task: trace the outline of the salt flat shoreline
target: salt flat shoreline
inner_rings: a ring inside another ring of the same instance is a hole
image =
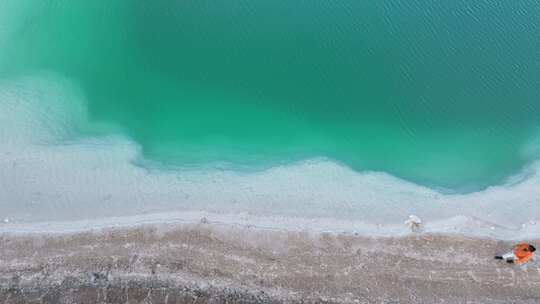
[[[352,234],[311,231],[293,231],[261,229],[256,227],[208,223],[204,221],[200,223],[165,223],[61,233],[0,233],[0,298],[6,303],[540,303],[540,270],[533,264],[525,270],[493,260],[494,254],[508,249],[514,242],[494,239],[429,233],[391,237],[370,237]]]
[[[349,234],[376,237],[405,237],[413,234],[408,226],[404,224],[405,218],[401,221],[384,223],[385,218],[377,219],[384,222],[371,222],[355,219],[308,217],[297,217],[289,215],[257,215],[246,212],[242,213],[229,213],[198,211],[170,211],[168,212],[151,212],[129,215],[80,219],[50,219],[46,221],[22,221],[6,218],[0,224],[0,235],[58,234],[70,234],[83,232],[116,229],[128,229],[148,225],[152,225],[157,228],[179,224],[183,225],[188,224],[206,223],[215,226],[233,226],[241,228],[252,228],[260,230],[297,232],[306,231],[318,233],[328,233]],[[510,227],[504,226],[497,223],[471,216],[462,215],[438,220],[430,220],[422,224],[422,232],[432,234],[457,235],[465,235],[473,237],[513,241],[517,241],[525,239],[536,239],[540,234],[540,224],[533,220]]]

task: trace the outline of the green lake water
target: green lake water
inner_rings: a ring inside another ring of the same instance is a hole
[[[234,1],[214,0],[185,1],[173,0],[98,0],[94,1],[52,0],[28,1],[0,0],[0,9],[17,6],[19,18],[0,18],[0,29],[12,30],[9,39],[0,39],[0,78],[7,79],[50,70],[72,81],[82,92],[92,124],[80,130],[80,136],[122,132],[141,145],[145,159],[175,166],[204,166],[217,163],[253,170],[323,156],[360,171],[383,171],[416,183],[459,191],[470,191],[501,182],[538,157],[535,141],[540,133],[540,8],[538,1],[438,1],[430,0],[390,1],[345,0],[341,1],[241,0]]]

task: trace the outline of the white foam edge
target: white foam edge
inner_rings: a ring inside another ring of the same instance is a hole
[[[80,220],[61,222],[15,223],[0,225],[0,235],[13,236],[40,235],[62,235],[89,232],[96,233],[118,229],[142,228],[147,227],[159,228],[165,226],[169,229],[182,225],[198,225],[212,227],[227,226],[248,229],[287,232],[299,232],[345,234],[368,237],[400,237],[430,235],[434,234],[453,235],[465,235],[484,238],[503,240],[537,239],[540,234],[540,225],[527,225],[517,230],[505,228],[479,219],[465,216],[459,216],[426,224],[421,231],[414,232],[403,225],[378,225],[357,221],[338,220],[329,218],[317,218],[311,219],[287,216],[277,217],[257,216],[244,213],[224,214],[201,211],[197,212],[175,212],[144,214],[133,216],[127,216]]]

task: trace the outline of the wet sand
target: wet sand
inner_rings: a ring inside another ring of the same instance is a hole
[[[65,234],[0,235],[0,303],[540,303],[540,271],[536,265],[530,265],[526,270],[494,260],[493,255],[511,247],[509,242],[460,236],[424,235],[390,238],[371,238],[350,234],[295,232],[265,230],[247,227],[201,223],[151,225],[132,228],[103,229],[98,231]]]

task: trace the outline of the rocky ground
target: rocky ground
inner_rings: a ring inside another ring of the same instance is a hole
[[[70,234],[0,235],[0,303],[484,303],[540,303],[540,270],[534,265],[529,266],[526,270],[494,260],[493,255],[509,248],[512,244],[501,241],[452,236],[420,235],[396,238],[373,238],[344,234],[273,231],[252,228],[200,223],[196,225],[166,225],[116,229]]]

